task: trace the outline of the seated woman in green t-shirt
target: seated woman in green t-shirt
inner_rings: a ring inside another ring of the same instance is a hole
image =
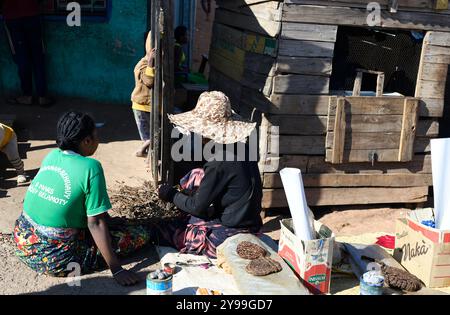
[[[89,157],[96,152],[99,142],[94,120],[87,115],[76,112],[69,112],[62,116],[57,125],[57,143],[59,148],[49,153],[42,162],[41,168],[29,187],[25,197],[23,212],[16,222],[14,233],[14,239],[17,246],[16,254],[24,263],[37,272],[55,276],[64,276],[79,271],[85,273],[103,269],[108,266],[117,282],[122,285],[131,285],[139,281],[136,274],[122,268],[118,256],[125,256],[149,243],[149,235],[143,227],[135,226],[120,227],[111,225],[112,221],[107,212],[111,207],[106,188],[104,173],[100,162]]]

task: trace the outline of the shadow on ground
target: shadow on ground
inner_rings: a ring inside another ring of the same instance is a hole
[[[100,139],[101,143],[106,143],[116,141],[138,140],[139,136],[136,128],[132,111],[131,105],[127,104],[122,105],[118,104],[111,104],[97,103],[80,99],[65,98],[63,99],[58,99],[55,105],[50,108],[43,108],[36,106],[24,106],[10,105],[0,100],[2,110],[2,114],[13,114],[17,116],[13,127],[18,135],[19,142],[26,142],[32,140],[55,140],[56,136],[56,125],[59,118],[62,114],[70,110],[74,110],[84,112],[90,114],[97,123],[104,123],[104,127],[100,128]],[[44,148],[36,147],[31,150],[39,150]],[[44,145],[45,149],[53,145]]]
[[[149,271],[156,269],[156,266],[159,266],[159,258],[154,246],[150,246],[138,252],[134,257],[124,260],[124,265],[129,265],[134,264],[131,270],[137,273],[140,279],[139,283],[135,285],[126,287],[121,286],[113,279],[108,269],[102,272],[94,273],[82,276],[81,279],[77,278],[61,278],[61,283],[50,287],[46,290],[25,294],[28,295],[137,295],[146,294],[146,277]]]

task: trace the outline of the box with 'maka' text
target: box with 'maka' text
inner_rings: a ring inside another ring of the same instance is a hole
[[[396,223],[396,234],[394,258],[402,264],[408,271],[416,276],[428,287],[433,288],[450,286],[450,231],[446,230],[441,230],[427,226],[420,222],[433,219],[433,209],[428,208],[411,211],[406,218],[398,219]]]

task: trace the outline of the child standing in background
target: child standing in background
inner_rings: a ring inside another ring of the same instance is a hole
[[[146,157],[151,142],[150,137],[150,128],[151,124],[150,120],[151,102],[151,92],[154,82],[154,58],[155,50],[151,48],[150,42],[151,36],[151,32],[149,32],[146,41],[146,56],[139,61],[134,70],[135,84],[136,85],[131,95],[132,107],[140,136],[143,144],[136,152],[136,156],[141,157]]]
[[[179,25],[181,26],[176,27],[174,31],[175,38],[174,55],[175,86],[181,86],[181,83],[188,82],[189,69],[187,63],[187,58],[185,52],[184,54],[183,46],[189,43],[189,37],[188,30],[185,26]]]
[[[10,127],[1,123],[0,124],[0,151],[4,153],[7,157],[10,162],[16,170],[18,175],[17,179],[17,183],[23,183],[27,182],[27,177],[26,179],[24,168],[24,164],[19,155],[17,141],[17,137],[13,129]]]

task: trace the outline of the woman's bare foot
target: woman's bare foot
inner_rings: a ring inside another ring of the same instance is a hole
[[[26,183],[29,179],[24,175],[18,175],[17,179],[17,183],[19,184]]]

